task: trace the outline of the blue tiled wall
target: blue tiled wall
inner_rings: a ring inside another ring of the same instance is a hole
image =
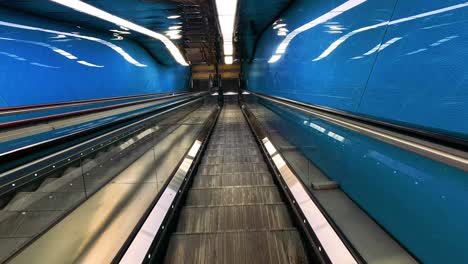
[[[259,41],[253,62],[244,65],[248,89],[338,109],[383,120],[449,134],[453,136],[468,138],[468,115],[468,71],[465,62],[468,57],[468,3],[462,0],[430,1],[414,0],[408,1],[386,0],[356,0],[314,1],[298,0],[281,17],[279,21],[265,32]],[[283,53],[276,52],[281,43],[285,43],[288,38],[292,39]],[[280,30],[288,30],[285,36],[279,35]],[[284,29],[278,29],[278,24],[285,24]]]
[[[190,71],[188,67],[167,67],[160,64],[156,61],[137,43],[129,39],[115,40],[112,34],[88,30],[75,25],[65,24],[8,10],[0,10],[0,107],[79,100],[118,96],[186,90]]]

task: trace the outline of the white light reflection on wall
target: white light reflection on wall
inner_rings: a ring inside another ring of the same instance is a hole
[[[430,46],[433,47],[439,46],[440,45],[451,40],[460,37],[456,35],[452,35],[454,36],[450,36],[442,39],[436,42],[431,44]]]
[[[0,52],[0,55],[3,55],[16,60],[19,61],[23,62],[27,62],[28,60],[22,57],[18,56],[17,55],[6,52]],[[51,68],[56,69],[60,67],[58,67],[52,66],[39,63],[35,62],[30,62],[31,65],[47,68]]]
[[[434,48],[442,44],[451,40],[460,37],[456,35],[453,35],[439,40],[431,44],[430,44],[428,48],[422,48],[406,53],[405,56],[408,56],[418,54],[426,51],[430,48]]]
[[[307,121],[303,121],[304,125],[308,126],[320,132],[321,133],[325,134],[326,130],[326,129],[312,122]],[[328,133],[326,133],[326,135],[340,142],[344,142],[345,140],[346,139],[342,136],[338,134],[331,131],[328,131]]]
[[[123,49],[116,45],[112,43],[98,38],[87,36],[77,34],[73,33],[63,32],[42,28],[24,25],[18,24],[2,21],[0,21],[0,26],[3,26],[16,28],[34,31],[38,31],[52,34],[61,35],[83,39],[96,42],[104,45],[110,48],[116,52],[124,58],[128,62],[138,67],[145,67],[148,66],[137,61],[127,53]]]
[[[169,51],[175,60],[180,64],[184,66],[188,66],[188,64],[185,60],[177,46],[165,36],[159,33],[153,31],[129,21],[116,16],[109,13],[103,10],[97,8],[91,5],[78,0],[50,0],[56,3],[69,7],[80,12],[85,13],[98,18],[115,24],[121,27],[132,30],[161,41]]]
[[[9,38],[6,38],[0,37],[0,40],[12,41],[16,42],[23,43],[40,46],[43,47],[47,48],[60,55],[70,60],[78,60],[78,57],[64,50],[53,46],[43,42],[32,41]],[[82,60],[80,61],[76,61],[79,63],[86,66],[101,68],[105,66],[96,65]],[[35,65],[37,64],[32,64]]]
[[[401,23],[438,14],[450,11],[457,9],[466,7],[468,6],[468,2],[463,3],[427,12],[416,15],[403,18],[391,21],[387,21],[372,25],[360,28],[350,32],[345,35],[341,37],[330,45],[325,51],[312,61],[318,61],[323,59],[327,57],[343,43],[348,39],[357,34],[363,32],[385,26],[398,24]]]
[[[354,57],[351,59],[360,59],[375,53],[378,52],[380,52],[389,46],[393,44],[402,39],[402,37],[396,37],[389,40],[383,44],[380,43],[376,46],[367,52],[360,56]]]
[[[318,25],[328,21],[328,20],[332,19],[349,10],[367,1],[368,0],[350,0],[337,7],[321,16],[294,30],[286,36],[286,37],[280,44],[276,50],[275,54],[270,58],[269,63],[274,63],[279,60],[286,50],[290,43],[295,37],[303,32],[315,27]]]

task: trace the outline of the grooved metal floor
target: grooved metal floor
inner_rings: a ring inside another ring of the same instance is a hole
[[[264,161],[240,109],[234,102],[225,105],[211,138],[207,149],[188,194],[186,203],[181,210],[175,233],[172,233],[164,261],[166,263],[309,263],[304,247],[297,229],[293,225],[292,221]]]

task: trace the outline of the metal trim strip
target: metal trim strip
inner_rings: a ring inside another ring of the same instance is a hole
[[[275,175],[277,176],[280,187],[285,193],[289,201],[290,205],[295,212],[304,229],[306,237],[312,245],[315,252],[323,263],[346,263],[354,264],[364,262],[358,254],[352,247],[343,235],[337,231],[336,227],[326,215],[307,190],[302,181],[289,166],[287,161],[283,158],[279,151],[269,139],[267,133],[261,128],[256,119],[247,107],[243,104],[242,109],[251,128],[272,168]]]
[[[134,236],[130,237],[127,243],[116,257],[113,262],[126,264],[143,263],[149,260],[153,257],[150,252],[157,243],[154,242],[160,237],[161,239],[167,226],[163,224],[170,218],[170,214],[173,214],[177,204],[176,200],[180,198],[184,194],[183,189],[187,190],[187,185],[190,181],[191,174],[199,161],[200,156],[204,149],[221,109],[219,107],[208,119],[204,129],[200,133],[198,137],[192,145],[168,182],[162,194],[156,198],[155,202],[149,213],[144,219],[143,223]]]

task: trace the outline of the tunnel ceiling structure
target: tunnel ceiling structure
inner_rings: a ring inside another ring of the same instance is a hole
[[[167,35],[171,27],[180,30],[180,37],[170,40],[177,46],[188,63],[193,65],[204,64],[216,64],[216,47],[217,37],[220,33],[215,4],[215,0],[85,0],[84,2],[116,16],[127,20],[158,33]],[[0,0],[0,5],[16,10],[71,24],[80,28],[92,29],[113,34],[115,40],[128,37],[138,42],[159,62],[166,65],[176,65],[177,63],[161,41],[133,31],[129,34],[120,33],[125,31],[112,23],[58,4],[48,0],[24,0],[18,1]],[[255,43],[264,30],[288,7],[292,0],[239,0],[235,32],[235,58],[251,60],[255,50]]]
[[[116,16],[132,22],[158,33],[166,35],[170,27],[175,27],[180,31],[180,38],[171,40],[179,49],[189,64],[214,64],[216,59],[215,53],[216,37],[219,33],[214,1],[209,0],[88,0],[84,2]],[[168,65],[176,65],[177,63],[161,41],[133,31],[129,34],[118,33],[125,31],[114,24],[47,0],[24,0],[20,1],[0,0],[0,5],[16,10],[72,24],[76,26],[114,34],[115,40],[128,37],[140,43],[160,63]]]
[[[238,16],[236,25],[235,36],[237,44],[236,49],[237,58],[241,58],[243,60],[251,60],[254,54],[256,42],[261,35],[279,16],[294,0],[239,0],[238,12]]]

